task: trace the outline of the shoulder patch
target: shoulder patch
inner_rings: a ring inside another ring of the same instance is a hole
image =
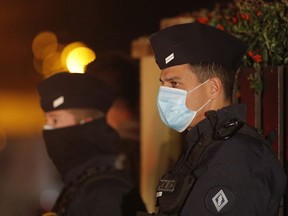
[[[207,195],[206,193],[205,202],[206,206],[209,210],[210,211],[215,214],[221,214],[229,212],[234,206],[235,202],[235,198],[233,192],[229,189],[226,187],[222,186],[218,186],[208,191]]]

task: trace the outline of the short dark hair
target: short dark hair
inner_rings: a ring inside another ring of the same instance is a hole
[[[200,82],[204,82],[209,79],[215,77],[219,78],[221,81],[223,85],[224,90],[226,99],[231,101],[232,100],[233,92],[234,85],[236,72],[234,71],[229,70],[222,66],[217,64],[211,63],[202,63],[198,64],[190,64],[191,70],[195,73],[198,78]]]

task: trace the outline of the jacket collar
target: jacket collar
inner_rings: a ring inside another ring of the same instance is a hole
[[[237,119],[245,122],[246,114],[246,106],[243,104],[234,104],[236,105],[231,105],[218,110],[216,112],[219,119],[219,124],[223,123],[233,118],[237,118]],[[213,129],[211,124],[208,118],[205,118],[187,132],[186,136],[186,140],[188,144],[188,145],[193,144],[198,140],[201,134],[205,134],[212,133]]]

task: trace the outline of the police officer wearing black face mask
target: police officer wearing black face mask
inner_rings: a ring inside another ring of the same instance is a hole
[[[143,209],[145,212],[145,207],[137,189],[129,177],[128,173],[122,169],[119,154],[119,149],[121,141],[117,132],[107,125],[106,120],[106,113],[112,104],[115,96],[111,90],[96,78],[86,74],[71,74],[67,72],[61,72],[46,79],[39,84],[38,89],[41,99],[41,106],[44,111],[47,120],[44,126],[43,134],[48,154],[59,171],[63,179],[65,186],[61,192],[50,215],[64,216],[74,216],[97,215],[106,216],[115,215],[117,216],[136,215],[137,210]]]
[[[277,214],[277,209],[286,184],[286,177],[280,164],[269,147],[255,129],[245,124],[245,107],[241,105],[231,105],[231,99],[235,73],[246,50],[246,45],[240,40],[229,34],[210,26],[198,23],[190,23],[177,25],[161,30],[150,37],[150,41],[155,54],[156,62],[161,70],[160,79],[162,84],[159,90],[158,99],[158,108],[161,119],[169,127],[180,132],[186,132],[187,145],[174,166],[163,176],[158,185],[156,194],[157,200],[156,205],[159,215],[204,216],[221,215],[232,216],[273,216]]]

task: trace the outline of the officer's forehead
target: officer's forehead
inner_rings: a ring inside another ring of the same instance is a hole
[[[190,65],[186,64],[182,65],[179,65],[167,68],[162,70],[160,74],[160,81],[161,81],[180,80],[185,79],[195,78],[195,74],[193,73],[192,72]]]

